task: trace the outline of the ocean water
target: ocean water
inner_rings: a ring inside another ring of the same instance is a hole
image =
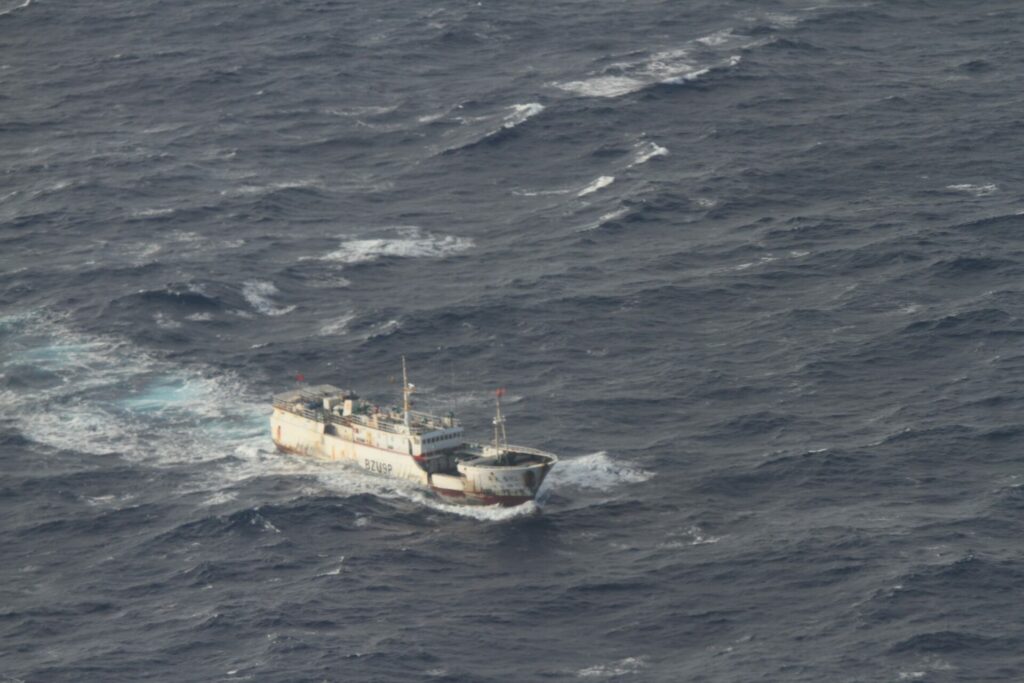
[[[553,2],[225,2],[0,0],[0,681],[372,681],[943,682],[1024,680],[1024,280],[1024,32],[1021,3],[841,0]],[[538,503],[510,509],[453,509],[412,486],[273,452],[267,425],[269,395],[292,386],[297,373],[392,402],[404,353],[423,409],[455,409],[474,435],[486,437],[494,387],[507,387],[510,440],[561,454]]]

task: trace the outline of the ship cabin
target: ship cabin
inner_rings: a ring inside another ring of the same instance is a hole
[[[336,435],[344,439],[386,449],[407,452],[418,460],[444,460],[464,443],[464,429],[452,413],[442,416],[411,410],[404,412],[395,407],[382,407],[359,398],[354,392],[325,384],[303,387],[275,395],[273,403],[275,410],[282,410],[324,424],[323,433]]]

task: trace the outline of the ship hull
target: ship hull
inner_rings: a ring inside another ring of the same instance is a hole
[[[471,492],[428,485],[427,488],[447,503],[459,505],[474,505],[512,507],[524,504],[535,499],[535,494],[506,495],[494,494],[483,492]],[[307,457],[317,457],[317,459],[326,459],[321,456],[311,455],[307,450],[291,447],[275,442],[275,446],[279,452],[286,454]],[[361,467],[365,470],[379,476],[386,476],[367,467]]]
[[[451,503],[465,505],[484,505],[491,506],[496,505],[504,507],[514,507],[534,500],[534,496],[510,496],[479,494],[468,494],[464,492],[454,491],[435,487],[431,487],[434,493]]]
[[[515,506],[533,500],[554,460],[525,463],[520,465],[496,465],[494,458],[483,458],[459,463],[457,471],[427,471],[430,467],[413,456],[399,451],[401,445],[397,439],[388,440],[389,436],[366,437],[371,443],[351,441],[325,432],[324,424],[276,409],[270,421],[272,438],[279,451],[295,455],[335,461],[345,461],[375,476],[412,481],[437,494],[442,500],[454,504]]]

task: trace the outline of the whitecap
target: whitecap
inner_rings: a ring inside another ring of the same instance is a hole
[[[998,186],[993,183],[979,185],[971,184],[955,184],[947,185],[946,188],[955,191],[968,193],[976,197],[987,196],[993,194],[998,190]]]
[[[504,119],[503,128],[510,129],[520,124],[542,112],[546,108],[542,104],[534,102],[523,104],[514,104],[510,106],[511,112]]]
[[[611,64],[604,69],[605,73],[578,80],[552,83],[553,87],[584,97],[617,97],[634,92],[658,83],[671,84],[678,84],[694,80],[705,75],[715,69],[732,67],[738,64],[742,58],[737,54],[722,62],[707,64],[698,64],[691,60],[688,49],[673,49],[654,53],[641,60]]]
[[[687,534],[691,537],[691,545],[696,545],[713,544],[719,542],[720,538],[705,533],[697,526],[692,526],[687,530]]]
[[[577,676],[581,678],[606,678],[617,677],[629,674],[635,674],[647,666],[646,657],[628,657],[618,661],[606,664],[591,666],[577,671]]]
[[[345,558],[344,554],[338,558],[338,566],[332,569],[322,572],[316,574],[316,577],[335,576],[340,575],[343,569],[343,565]]]
[[[653,158],[667,156],[669,153],[668,149],[653,142],[647,141],[637,146],[635,158],[629,167],[637,166],[645,163]]]
[[[624,485],[645,482],[655,475],[652,471],[645,470],[626,460],[613,460],[605,450],[569,459],[560,459],[545,481],[544,486],[559,489],[565,487],[572,487],[584,489],[609,490]]]
[[[276,305],[270,298],[280,292],[270,281],[248,281],[243,284],[242,294],[247,302],[260,313],[271,316],[277,316],[287,314],[295,309],[294,305],[281,307]]]
[[[512,190],[512,194],[520,196],[525,196],[530,197],[550,195],[562,195],[571,193],[572,189],[558,189],[556,190],[538,190],[534,191],[520,190]]]
[[[182,327],[181,323],[166,316],[161,312],[158,312],[154,314],[153,318],[158,327],[165,329],[176,329]]]
[[[366,340],[388,336],[396,332],[401,328],[401,324],[398,320],[392,319],[376,325],[375,324],[365,336]]]
[[[394,112],[398,107],[396,104],[389,106],[356,106],[344,108],[329,108],[324,110],[325,113],[341,117],[377,116]]]
[[[613,221],[627,214],[629,210],[625,206],[616,210],[607,213],[600,216],[598,223],[602,225],[608,222]]]
[[[770,24],[769,25],[775,28],[787,29],[795,27],[801,20],[798,16],[774,12],[770,12],[763,15],[762,19]]]
[[[176,209],[172,208],[154,208],[150,209],[145,209],[134,211],[131,215],[136,218],[145,218],[165,216],[175,213]]]
[[[629,209],[625,207],[620,207],[620,208],[604,214],[599,217],[597,221],[584,226],[577,231],[581,232],[585,232],[598,229],[606,224],[616,220],[629,213]]]
[[[742,271],[757,266],[762,265],[776,261],[779,257],[769,255],[767,256],[762,256],[756,261],[742,263],[732,267],[731,270]]]
[[[324,323],[319,330],[319,335],[324,336],[328,336],[341,334],[347,331],[348,326],[355,316],[354,313],[349,312],[340,317]]]
[[[737,37],[733,32],[733,28],[726,28],[696,39],[696,42],[706,46],[713,47],[720,46],[729,42]]]
[[[314,179],[308,179],[304,180],[285,181],[263,185],[242,185],[238,187],[221,190],[220,194],[224,196],[248,196],[269,194],[277,191],[289,189],[318,188],[322,187],[322,183]]]
[[[597,76],[588,79],[555,83],[555,87],[580,96],[589,97],[618,97],[644,88],[648,83],[640,79],[622,76]]]
[[[228,503],[236,499],[237,499],[237,493],[230,491],[216,491],[215,493],[202,502],[203,506],[215,506]]]
[[[493,114],[481,116],[460,116],[453,119],[460,124],[469,128],[468,132],[453,132],[454,140],[444,148],[444,152],[451,152],[471,147],[500,133],[515,128],[545,110],[544,105],[535,102],[520,104],[514,104],[509,106],[504,114],[500,116],[500,125],[493,127],[498,117]],[[484,131],[480,132],[482,127],[476,124],[483,124]]]
[[[600,176],[584,188],[577,193],[577,196],[582,197],[593,193],[613,183],[616,178],[613,176]]]
[[[27,8],[31,4],[32,0],[23,0],[25,1],[21,4],[4,10],[0,10],[0,16],[10,14],[15,11],[21,9]]]
[[[320,257],[321,259],[349,264],[368,262],[387,257],[409,258],[414,257],[429,257],[436,258],[448,256],[474,247],[472,239],[447,235],[435,235],[421,230],[417,227],[398,228],[398,236],[387,238],[361,239],[342,242],[339,248]]]
[[[120,250],[124,256],[132,262],[138,265],[143,265],[152,262],[152,257],[163,250],[162,245],[155,243],[145,243],[141,244],[126,245]]]
[[[445,112],[439,113],[424,115],[417,117],[417,122],[423,124],[427,124],[435,122],[442,119],[446,116]]]

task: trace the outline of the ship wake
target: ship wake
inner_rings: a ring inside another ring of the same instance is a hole
[[[39,311],[0,319],[0,339],[6,352],[0,359],[0,411],[32,442],[54,450],[96,456],[116,456],[140,466],[180,469],[185,475],[176,494],[195,496],[199,504],[212,507],[260,504],[264,501],[241,500],[244,484],[259,477],[289,478],[299,496],[371,496],[390,501],[409,502],[437,511],[484,521],[502,521],[536,514],[539,508],[532,502],[510,508],[448,505],[412,482],[377,477],[341,463],[278,454],[268,434],[266,401],[235,375],[206,368],[182,366],[146,352],[124,340],[79,333],[61,316]]]

